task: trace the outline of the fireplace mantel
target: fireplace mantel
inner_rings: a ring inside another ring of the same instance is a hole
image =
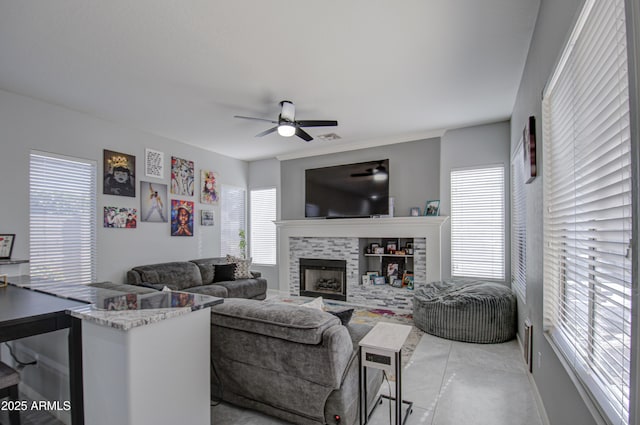
[[[417,217],[356,218],[352,219],[317,219],[276,221],[279,244],[278,252],[279,276],[279,289],[283,291],[289,291],[289,281],[290,237],[346,237],[369,238],[426,238],[426,282],[441,280],[441,253],[442,245],[441,236],[443,224],[448,220],[449,216],[421,216]]]

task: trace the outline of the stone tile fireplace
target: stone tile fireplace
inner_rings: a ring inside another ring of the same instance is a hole
[[[361,285],[361,274],[368,270],[362,265],[363,253],[363,241],[367,238],[412,238],[415,252],[413,258],[414,275],[416,288],[425,283],[441,279],[440,265],[441,259],[441,227],[449,218],[444,216],[435,217],[407,217],[364,219],[299,220],[276,222],[279,240],[279,270],[280,290],[296,295],[301,295],[301,279],[300,260],[305,259],[317,259],[342,260],[346,262],[346,276],[345,296],[347,302],[383,308],[411,309],[413,291],[395,288],[388,285],[375,286]],[[315,295],[326,298],[325,294]]]

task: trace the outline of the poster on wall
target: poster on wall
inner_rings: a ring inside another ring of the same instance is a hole
[[[158,178],[162,179],[164,174],[164,153],[153,149],[145,148],[145,176],[150,177]]]
[[[201,203],[210,204],[216,204],[219,198],[218,185],[218,174],[212,171],[201,170],[201,194],[200,198]]]
[[[136,197],[135,172],[135,156],[103,149],[103,171],[104,175],[103,194],[132,197]]]
[[[194,202],[175,199],[171,201],[171,236],[193,236],[193,220]]]
[[[171,193],[174,194],[186,196],[194,196],[194,162],[172,156],[171,163]]]
[[[524,144],[523,148],[524,154],[525,175],[526,183],[530,183],[537,177],[536,148],[535,123],[535,116],[530,116],[527,121],[523,133]]]
[[[201,210],[201,223],[199,223],[203,226],[214,226],[214,211],[212,210]]]
[[[142,222],[152,222],[165,223],[168,221],[167,216],[168,209],[167,204],[167,193],[168,189],[166,184],[161,184],[144,181],[140,181],[140,188],[141,200],[140,217]]]
[[[134,208],[106,206],[104,208],[104,228],[137,228],[137,210]]]

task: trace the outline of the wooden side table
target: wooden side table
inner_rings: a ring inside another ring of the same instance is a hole
[[[359,342],[360,360],[359,378],[360,382],[360,425],[367,424],[370,416],[383,398],[396,401],[395,412],[395,425],[404,424],[412,410],[413,402],[402,399],[402,378],[401,349],[411,330],[411,326],[384,322],[380,322]],[[379,397],[370,413],[368,408],[366,384],[367,378],[366,374],[369,367],[382,370],[389,373],[394,372],[396,377],[396,386],[395,397],[382,394]],[[402,420],[402,403],[407,405],[405,416]]]

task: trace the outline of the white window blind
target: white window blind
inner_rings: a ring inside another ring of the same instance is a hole
[[[543,100],[544,138],[544,326],[569,365],[610,424],[638,423],[629,417],[631,336],[631,303],[632,281],[630,242],[632,235],[631,184],[628,85],[624,0],[587,0],[567,47],[545,91]]]
[[[475,277],[504,280],[505,249],[505,207],[504,166],[493,166],[482,168],[455,170],[451,170],[451,273],[453,277]]]
[[[59,282],[84,284],[94,282],[96,278],[96,163],[87,161],[33,152],[30,155],[30,208],[29,212],[30,228],[30,276]]]
[[[250,190],[250,250],[253,263],[259,264],[276,265],[276,228],[274,222],[276,219],[276,188]]]
[[[525,176],[523,144],[522,141],[515,150],[511,163],[511,274],[511,287],[526,303],[526,218],[527,220],[526,207]]]
[[[224,255],[228,254],[236,256],[243,256],[247,252],[241,252],[240,245],[240,231],[246,231],[246,193],[245,189],[226,185],[222,185],[221,196],[221,254]]]

